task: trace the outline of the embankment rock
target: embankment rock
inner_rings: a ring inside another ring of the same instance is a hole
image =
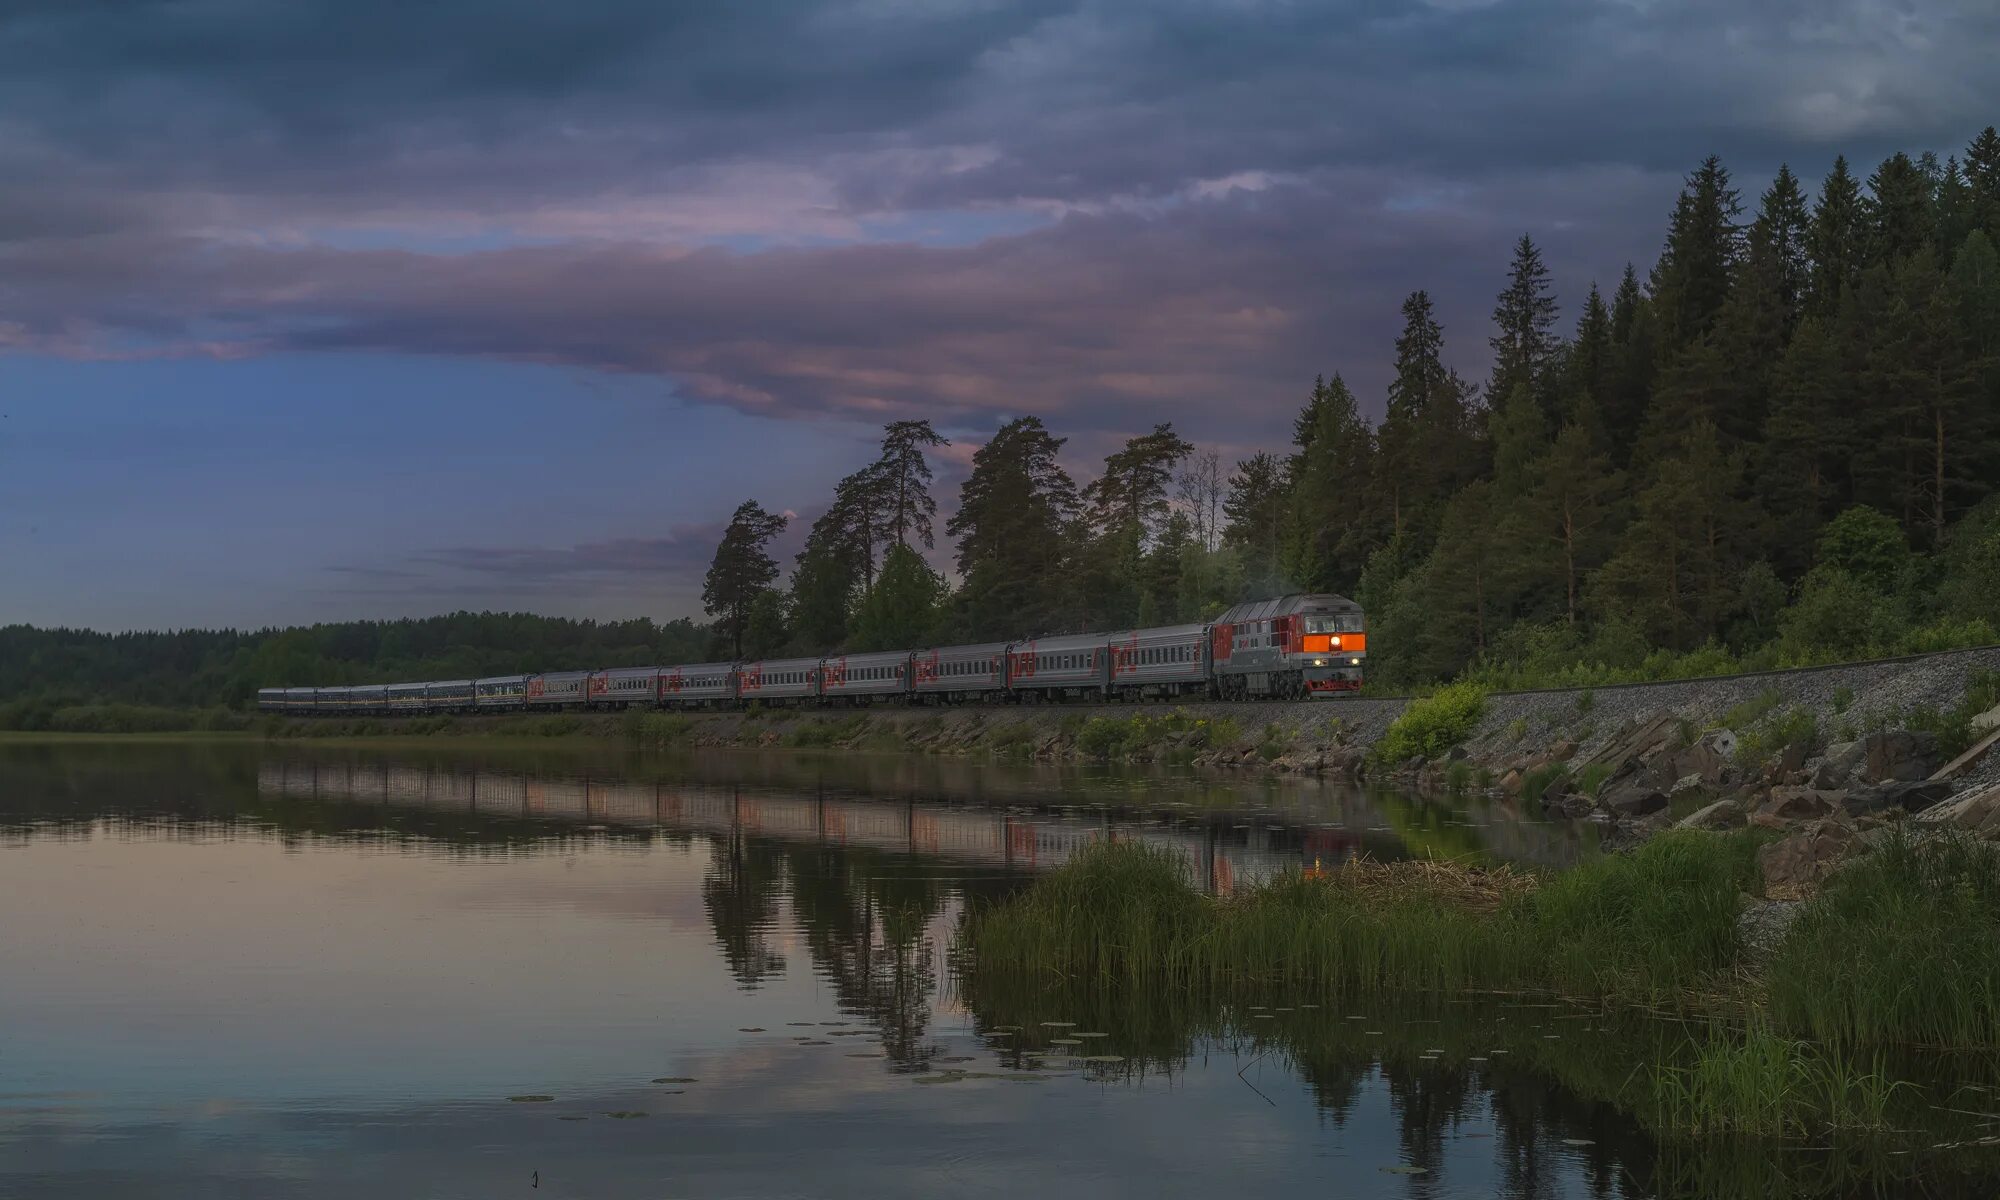
[[[1769,799],[1759,807],[1755,815],[1759,824],[1783,826],[1797,821],[1829,816],[1840,808],[1840,793],[1824,792],[1807,787],[1792,785],[1779,785],[1771,789]]]
[[[1894,810],[1910,813],[1922,812],[1951,797],[1950,781],[1894,781],[1857,787],[1849,790],[1842,796],[1842,808],[1850,815],[1856,816]]]
[[[1759,847],[1757,858],[1766,896],[1775,899],[1794,897],[1816,886],[1855,849],[1859,839],[1856,831],[1839,819],[1829,817],[1815,820],[1782,839]]]
[[[1915,781],[1927,779],[1939,766],[1936,735],[1924,732],[1904,731],[1891,731],[1868,735],[1860,741],[1862,760],[1860,770],[1862,782],[1875,783],[1887,781]]]
[[[1615,815],[1629,817],[1646,815],[1667,808],[1670,800],[1663,791],[1640,780],[1631,780],[1619,786],[1606,795],[1600,802],[1602,808]]]
[[[1746,816],[1742,805],[1731,799],[1723,799],[1714,802],[1688,815],[1677,823],[1677,827],[1682,828],[1719,831],[1742,827],[1746,822]]]

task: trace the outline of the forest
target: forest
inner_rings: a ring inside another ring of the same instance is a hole
[[[1033,416],[1011,421],[978,449],[945,532],[956,540],[956,587],[919,554],[935,544],[925,451],[942,440],[921,420],[889,425],[881,458],[843,481],[781,588],[778,565],[760,549],[783,521],[746,502],[719,549],[705,597],[729,648],[751,655],[890,647],[1202,620],[1238,600],[1303,589],[1351,595],[1370,613],[1371,680],[1398,689],[1469,675],[1495,685],[1592,683],[1832,661],[2000,641],[2000,235],[2000,136],[1989,126],[1958,156],[1892,154],[1863,179],[1840,157],[1812,193],[1784,166],[1750,204],[1724,164],[1711,156],[1685,178],[1651,269],[1626,265],[1606,292],[1591,284],[1566,332],[1540,248],[1523,235],[1495,298],[1489,376],[1470,381],[1446,365],[1444,335],[1426,291],[1407,296],[1382,418],[1373,422],[1337,371],[1311,383],[1287,447],[1224,465],[1164,424],[1130,440],[1081,488],[1057,461],[1064,442]]]
[[[1539,246],[1523,235],[1495,295],[1487,379],[1469,380],[1447,365],[1445,335],[1425,290],[1409,294],[1379,421],[1334,370],[1305,387],[1289,446],[1226,463],[1165,424],[1132,438],[1080,486],[1060,462],[1064,441],[1032,415],[1003,424],[981,447],[941,530],[929,454],[946,443],[925,420],[890,423],[878,458],[842,480],[786,573],[768,550],[787,520],[748,500],[735,511],[706,578],[702,601],[714,623],[596,622],[489,613],[251,632],[102,633],[0,628],[0,726],[30,724],[59,704],[243,705],[258,686],[471,676],[532,670],[890,648],[1204,620],[1239,600],[1305,589],[1350,595],[1369,612],[1371,687],[1402,689],[1468,676],[1495,686],[1589,684],[1842,660],[2000,641],[2000,169],[2000,136],[1989,126],[1959,155],[1893,153],[1863,178],[1841,157],[1811,190],[1786,166],[1750,201],[1719,159],[1701,162],[1672,201],[1657,261],[1587,289],[1567,330]],[[953,542],[950,577],[930,564],[941,534]]]

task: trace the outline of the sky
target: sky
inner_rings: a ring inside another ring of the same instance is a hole
[[[700,581],[727,515],[746,497],[798,517],[778,549],[787,556],[840,477],[867,461],[884,421],[925,416],[954,443],[937,461],[945,509],[974,448],[1003,420],[1032,413],[1069,440],[1066,463],[1081,480],[1120,441],[1163,420],[1229,459],[1281,445],[1315,374],[1339,372],[1379,414],[1403,295],[1423,287],[1437,300],[1451,363],[1483,380],[1493,299],[1521,233],[1542,246],[1568,319],[1593,280],[1609,291],[1627,261],[1650,265],[1681,177],[1715,152],[1752,202],[1782,161],[1813,183],[1842,152],[1866,171],[1893,150],[1954,152],[2000,115],[2000,6],[1989,0],[1136,0],[1132,1],[708,0],[11,0],[0,8],[0,621],[128,629],[265,625],[491,608],[599,618],[698,616]]]

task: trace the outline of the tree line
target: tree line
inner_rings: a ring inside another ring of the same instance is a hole
[[[345,622],[260,631],[198,630],[109,634],[85,630],[0,626],[0,728],[41,728],[60,707],[111,702],[179,708],[248,704],[259,687],[367,683],[415,679],[446,679],[695,659],[707,651],[711,631],[685,619],[660,624],[648,619],[602,622],[510,613],[459,613],[419,619]]]
[[[1373,677],[1408,685],[1470,673],[1506,682],[1609,679],[1817,661],[2000,640],[2000,323],[2000,136],[1989,126],[1958,156],[1892,154],[1863,179],[1839,157],[1812,194],[1785,165],[1750,205],[1718,157],[1686,176],[1650,270],[1627,264],[1609,290],[1592,283],[1567,334],[1540,247],[1523,235],[1495,299],[1488,379],[1469,381],[1445,364],[1445,335],[1427,291],[1408,295],[1380,420],[1370,421],[1338,372],[1313,381],[1284,451],[1253,454],[1228,469],[1163,423],[1106,458],[1096,480],[1080,488],[1058,461],[1064,441],[1031,416],[1005,423],[977,452],[945,532],[955,540],[956,587],[928,566],[936,510],[926,452],[946,444],[923,420],[888,425],[879,459],[842,481],[783,584],[766,547],[785,522],[751,501],[736,512],[706,582],[720,650],[750,656],[884,648],[1206,619],[1236,600],[1302,589],[1350,594],[1370,612]]]

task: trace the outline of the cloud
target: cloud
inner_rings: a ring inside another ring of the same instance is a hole
[[[1526,229],[1546,245],[1566,300],[1653,250],[1679,174],[1711,150],[1724,153],[1752,194],[1782,157],[1811,177],[1834,153],[1955,145],[2000,111],[2000,80],[1984,59],[2000,38],[2000,10],[1982,0],[1783,0],[1761,5],[1540,0],[1487,4],[1372,1],[1340,6],[1203,2],[910,5],[863,0],[727,5],[347,0],[48,1],[12,5],[0,28],[0,351],[111,359],[306,351],[407,353],[552,363],[666,377],[681,395],[771,416],[878,420],[918,413],[981,429],[1004,414],[1042,412],[1088,434],[1176,419],[1217,440],[1278,429],[1314,372],[1340,369],[1377,403],[1400,296],[1420,285],[1436,293],[1461,368],[1483,375],[1486,316],[1513,236]]]

